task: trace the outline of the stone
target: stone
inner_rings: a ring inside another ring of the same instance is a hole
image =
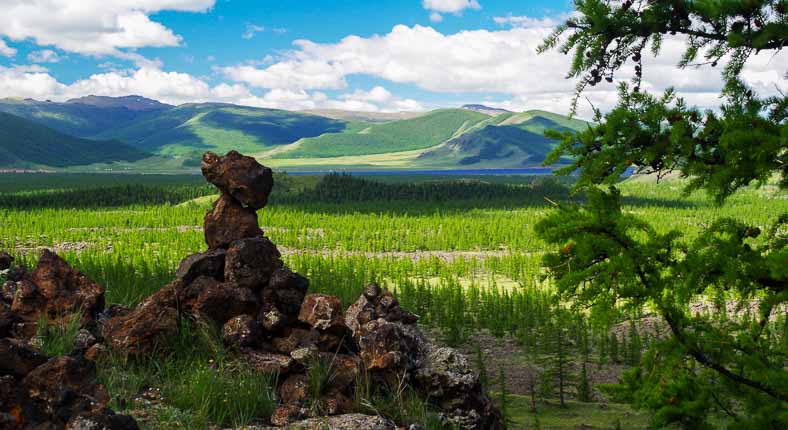
[[[304,416],[304,412],[300,406],[291,404],[289,405],[283,405],[275,408],[270,419],[271,423],[275,426],[280,427],[286,426],[295,420]],[[295,429],[301,429],[301,427],[295,425],[288,427]],[[359,430],[362,428],[354,429],[355,430]]]
[[[100,343],[96,343],[87,349],[84,354],[84,358],[89,361],[96,362],[100,360],[108,355],[109,351],[106,346]]]
[[[292,358],[286,355],[257,351],[246,348],[241,349],[242,356],[247,363],[255,370],[263,373],[285,375],[289,373],[293,369],[295,362]]]
[[[67,430],[139,430],[139,426],[134,419],[128,416],[113,413],[110,409],[101,412],[77,416],[68,422],[65,428]]]
[[[225,250],[221,249],[216,249],[208,252],[192,254],[181,261],[176,272],[176,277],[186,284],[190,283],[199,276],[208,276],[220,281],[224,281]]]
[[[338,354],[322,353],[321,358],[330,364],[332,375],[329,385],[328,392],[332,394],[340,393],[351,394],[353,385],[354,385],[360,371],[361,365],[360,361],[357,357],[345,354]]]
[[[104,308],[104,289],[77,270],[71,268],[67,262],[49,250],[43,250],[37,265],[30,278],[30,282],[23,281],[17,283],[17,288],[12,306],[12,310],[24,318],[30,320],[37,320],[43,313],[53,319],[81,312],[83,324],[88,323],[96,318]]]
[[[323,403],[326,415],[339,415],[354,412],[355,406],[352,400],[351,400],[345,395],[337,393],[330,396],[330,397],[323,399]]]
[[[261,237],[263,233],[259,226],[256,212],[252,209],[245,208],[227,194],[223,194],[214,204],[212,210],[207,213],[204,219],[204,234],[207,245],[211,250],[228,247],[234,241],[246,238]]]
[[[85,412],[98,412],[104,409],[109,401],[109,397],[105,389],[97,383],[95,363],[83,359],[66,356],[59,356],[51,359],[33,370],[24,377],[21,383],[27,388],[27,392],[32,401],[46,414],[60,421],[67,421],[69,417],[75,416]]]
[[[222,325],[229,320],[237,316],[245,314],[256,315],[259,311],[260,306],[258,297],[249,288],[233,288],[225,283],[221,283],[212,278],[200,276],[184,289],[181,295],[181,309],[189,312],[194,315],[201,316],[211,319],[218,325]]]
[[[271,169],[259,164],[255,158],[242,155],[235,151],[230,151],[223,157],[211,152],[206,152],[202,157],[201,169],[204,177],[222,191],[244,205],[255,210],[263,208],[266,204],[273,187],[273,177]]]
[[[351,414],[337,415],[328,417],[312,418],[306,420],[294,422],[288,421],[281,425],[286,425],[290,422],[290,428],[306,430],[358,430],[362,429],[367,430],[394,430],[397,428],[394,423],[382,417],[355,413]]]
[[[285,315],[290,316],[297,317],[309,286],[308,279],[284,267],[274,271],[271,275],[268,285],[264,291],[264,301],[267,299],[275,305],[277,309]]]
[[[226,345],[238,348],[247,347],[254,348],[259,342],[262,335],[261,324],[249,315],[240,315],[227,321],[222,328],[223,340]]]
[[[0,251],[0,271],[10,269],[11,265],[14,260],[14,259],[11,255],[4,251]]]
[[[177,334],[179,314],[176,309],[158,301],[149,299],[129,313],[114,317],[105,322],[103,326],[103,336],[110,346],[132,356],[145,357],[158,352],[164,352],[168,350],[171,339]]]
[[[76,349],[86,349],[92,346],[97,343],[96,337],[89,331],[85,329],[81,329],[76,332],[75,338],[75,343],[74,345]]]
[[[309,330],[301,328],[287,328],[284,331],[282,336],[273,338],[271,342],[275,350],[283,354],[289,354],[298,349],[303,348],[316,347],[319,337],[319,333],[314,330]]]
[[[0,376],[9,375],[20,380],[33,370],[47,361],[47,357],[25,342],[10,338],[0,339]]]
[[[267,237],[255,237],[235,241],[230,244],[226,255],[224,276],[227,283],[235,287],[248,288],[257,291],[261,290],[268,283],[272,273],[283,266],[280,254],[276,247]]]
[[[0,285],[0,302],[10,305],[13,301],[14,296],[16,291],[16,282],[12,281],[6,281]]]
[[[14,327],[23,320],[15,313],[10,310],[2,310],[0,313],[0,338],[11,337],[14,332]]]
[[[383,289],[374,283],[369,285],[365,288],[364,292],[355,303],[350,306],[345,313],[345,323],[354,333],[362,325],[370,321],[381,318],[389,322],[401,322],[408,325],[415,324],[420,317],[400,307],[399,303],[387,289]]]
[[[344,323],[342,315],[342,309],[340,300],[336,297],[322,294],[311,294],[306,296],[303,303],[298,317],[299,321],[307,324],[313,328],[324,331],[334,328],[344,327]]]
[[[355,341],[359,351],[359,355],[368,370],[375,371],[400,373],[404,371],[410,371],[418,367],[420,357],[426,345],[426,341],[416,326],[393,322],[389,322],[383,319],[377,319],[360,326],[354,336]]]
[[[301,374],[289,375],[279,388],[279,398],[283,404],[299,404],[309,398],[309,381],[306,375]]]
[[[303,366],[307,365],[314,360],[318,359],[320,350],[314,346],[310,346],[308,347],[304,347],[298,348],[290,352],[290,357]]]

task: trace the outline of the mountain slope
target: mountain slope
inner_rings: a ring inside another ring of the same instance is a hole
[[[154,116],[173,107],[136,96],[116,98],[88,96],[83,98],[70,100],[64,103],[44,102],[34,100],[0,99],[0,111],[15,115],[44,125],[60,132],[74,136],[89,138],[110,129],[122,127],[147,116]]]
[[[34,122],[9,114],[0,112],[0,167],[63,167],[83,165],[102,162],[127,161],[137,161],[147,157],[145,153],[127,145],[116,141],[95,141],[69,136]]]
[[[290,148],[276,153],[272,158],[317,158],[377,154],[425,149],[434,146],[463,132],[474,125],[489,118],[487,115],[467,110],[455,109],[437,110],[415,118],[385,123],[368,124],[364,127],[349,127],[345,132],[325,134],[318,137],[301,140]]]
[[[279,110],[245,107],[226,104],[207,103],[182,105],[150,118],[135,122],[125,127],[100,134],[99,137],[117,139],[128,143],[143,150],[162,155],[193,156],[206,150],[224,152],[234,149],[242,152],[257,153],[279,145],[289,144],[305,137],[318,136],[325,133],[338,132],[346,128],[347,122],[317,116]]]

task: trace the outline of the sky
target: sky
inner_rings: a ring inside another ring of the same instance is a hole
[[[91,94],[111,96],[140,95],[173,104],[211,101],[290,110],[335,109],[366,111],[415,111],[480,103],[512,110],[543,109],[558,113],[568,113],[576,82],[566,79],[570,58],[555,51],[539,55],[535,49],[554,27],[573,12],[570,0],[277,0],[0,0],[0,96],[60,101]],[[720,69],[705,68],[676,71],[683,44],[679,38],[665,41],[662,56],[645,59],[643,89],[657,92],[673,86],[689,103],[703,107],[719,106]],[[751,59],[742,77],[762,96],[788,90],[785,73],[788,68],[788,52],[776,55],[760,54]],[[588,100],[580,103],[579,117],[590,117],[591,105],[606,111],[616,103],[616,83],[598,85],[585,94]],[[629,81],[634,70],[626,66],[616,78]]]

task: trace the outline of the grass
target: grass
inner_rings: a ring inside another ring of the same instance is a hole
[[[560,407],[557,402],[537,402],[537,412],[532,414],[530,400],[527,396],[511,395],[507,398],[510,403],[511,419],[510,429],[573,430],[580,428],[605,429],[626,429],[630,430],[649,429],[650,416],[646,413],[634,410],[627,405],[612,403],[585,403],[573,401],[567,401],[567,407]]]

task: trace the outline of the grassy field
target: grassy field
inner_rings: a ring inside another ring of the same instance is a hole
[[[614,382],[620,370],[637,361],[640,348],[649,343],[649,333],[628,330],[610,332],[632,316],[601,322],[581,313],[555,309],[549,300],[551,285],[541,278],[540,259],[548,247],[532,233],[534,224],[553,208],[544,198],[565,202],[573,198],[557,181],[531,177],[470,177],[456,183],[457,177],[375,177],[376,183],[334,177],[278,175],[272,203],[258,213],[262,229],[279,246],[287,265],[311,278],[311,290],[338,295],[346,305],[357,297],[365,284],[376,281],[396,291],[403,306],[421,315],[423,326],[442,340],[469,350],[486,339],[508,339],[514,346],[505,352],[490,346],[485,354],[504,364],[489,372],[493,377],[501,371],[514,382],[531,363],[523,364],[521,357],[551,357],[551,336],[557,323],[574,334],[573,362],[578,365],[581,359],[602,376],[592,383]],[[32,266],[41,247],[51,247],[106,288],[108,302],[132,305],[170,281],[183,256],[205,249],[201,228],[202,219],[214,193],[199,176],[63,175],[0,175],[0,249],[7,249]],[[637,178],[622,184],[627,211],[650,221],[660,231],[675,229],[692,238],[716,218],[727,216],[765,227],[788,208],[788,196],[771,188],[741,191],[720,207],[700,193],[682,199],[682,183],[674,180],[659,184]],[[506,402],[513,428],[529,428],[574,429],[581,425],[606,428],[647,428],[648,416],[604,399],[604,394],[594,387],[594,403],[569,402],[566,408],[557,407],[554,393],[541,394],[537,415],[530,413],[530,403],[521,386],[510,386]],[[176,401],[182,393],[172,386],[171,401],[147,421],[148,428],[164,428],[169,415],[193,428],[202,428],[217,412],[199,409],[186,400]],[[103,374],[114,396],[125,396],[147,382],[143,375],[126,374],[115,366]],[[194,366],[178,361],[170,374],[157,374],[154,384],[172,385],[188,368],[189,378],[199,378]],[[242,410],[226,422],[239,424]],[[558,322],[555,312],[570,312]],[[249,406],[266,410],[270,403]],[[574,400],[574,388],[567,395]],[[518,359],[497,360],[504,356]]]

